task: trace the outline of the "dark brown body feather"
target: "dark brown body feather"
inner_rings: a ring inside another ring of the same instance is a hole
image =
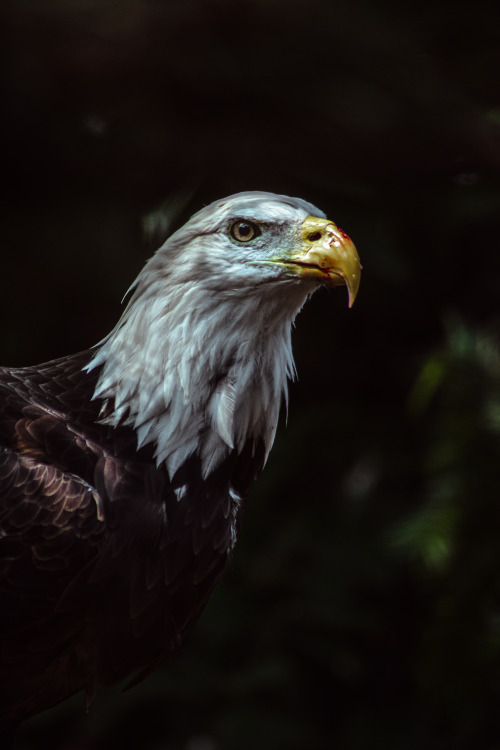
[[[157,468],[150,446],[138,450],[134,430],[127,426],[115,428],[99,423],[101,400],[91,401],[99,371],[82,372],[91,355],[86,352],[32,368],[0,370],[0,690],[0,722],[7,728],[83,689],[91,695],[95,685],[111,685],[135,673],[139,678],[161,663],[180,643],[199,614],[223,570],[234,540],[234,527],[249,486],[262,467],[264,450],[252,457],[250,448],[231,456],[203,481],[198,457],[193,455],[177,472],[171,481],[164,467]]]

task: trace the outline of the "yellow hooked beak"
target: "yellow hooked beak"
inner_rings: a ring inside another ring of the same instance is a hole
[[[288,257],[286,262],[294,266],[294,273],[301,276],[314,278],[328,286],[347,285],[349,308],[353,304],[360,284],[361,266],[359,257],[356,248],[348,236],[332,222],[326,219],[309,216],[303,222],[301,232],[303,244],[300,250]]]

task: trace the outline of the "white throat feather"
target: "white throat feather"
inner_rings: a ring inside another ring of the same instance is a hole
[[[315,287],[293,278],[285,279],[266,266],[265,274],[246,254],[243,261],[215,231],[199,231],[208,210],[225,218],[228,202],[203,210],[169,239],[149,261],[133,285],[133,295],[118,325],[99,346],[87,369],[102,366],[94,396],[104,398],[107,417],[102,420],[113,425],[129,424],[137,431],[138,447],[153,443],[157,464],[165,463],[171,478],[190,455],[198,451],[201,459],[203,475],[208,476],[232,449],[241,451],[248,440],[264,442],[267,457],[274,440],[282,397],[287,398],[287,380],[295,374],[291,345],[291,325],[306,298]],[[298,206],[280,205],[273,196],[266,206],[268,212],[274,211],[283,224],[292,218],[301,221],[307,215],[309,205],[297,200]]]
[[[137,431],[138,446],[154,442],[157,464],[165,462],[171,477],[193,452],[200,451],[204,476],[208,475],[233,448],[241,450],[248,439],[263,439],[267,456],[274,440],[282,397],[287,398],[287,378],[294,378],[295,370],[291,345],[291,325],[307,294],[302,284],[291,282],[274,291],[256,289],[241,295],[234,291],[225,297],[217,297],[201,283],[196,281],[177,286],[166,279],[163,287],[169,290],[158,296],[136,292],[118,325],[100,345],[88,369],[103,365],[94,396],[104,398],[113,408],[112,415],[105,420],[115,426],[120,423],[131,424]]]

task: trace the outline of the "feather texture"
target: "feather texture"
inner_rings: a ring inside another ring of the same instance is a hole
[[[82,689],[91,697],[96,685],[110,685],[132,675],[138,680],[167,658],[189,631],[219,579],[235,543],[248,490],[262,468],[273,443],[281,402],[294,371],[290,324],[317,282],[295,278],[268,262],[271,256],[295,248],[304,217],[319,210],[303,201],[258,192],[232,196],[201,211],[159,249],[133,284],[131,300],[116,327],[95,349],[35,367],[0,370],[0,630],[1,637],[0,724],[7,728]],[[250,247],[230,238],[233,220],[256,221],[262,236]]]

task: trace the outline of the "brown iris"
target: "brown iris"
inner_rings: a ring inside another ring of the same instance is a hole
[[[231,225],[230,232],[232,237],[239,242],[248,242],[252,240],[260,234],[260,230],[258,226],[251,222],[240,220],[238,220]]]

